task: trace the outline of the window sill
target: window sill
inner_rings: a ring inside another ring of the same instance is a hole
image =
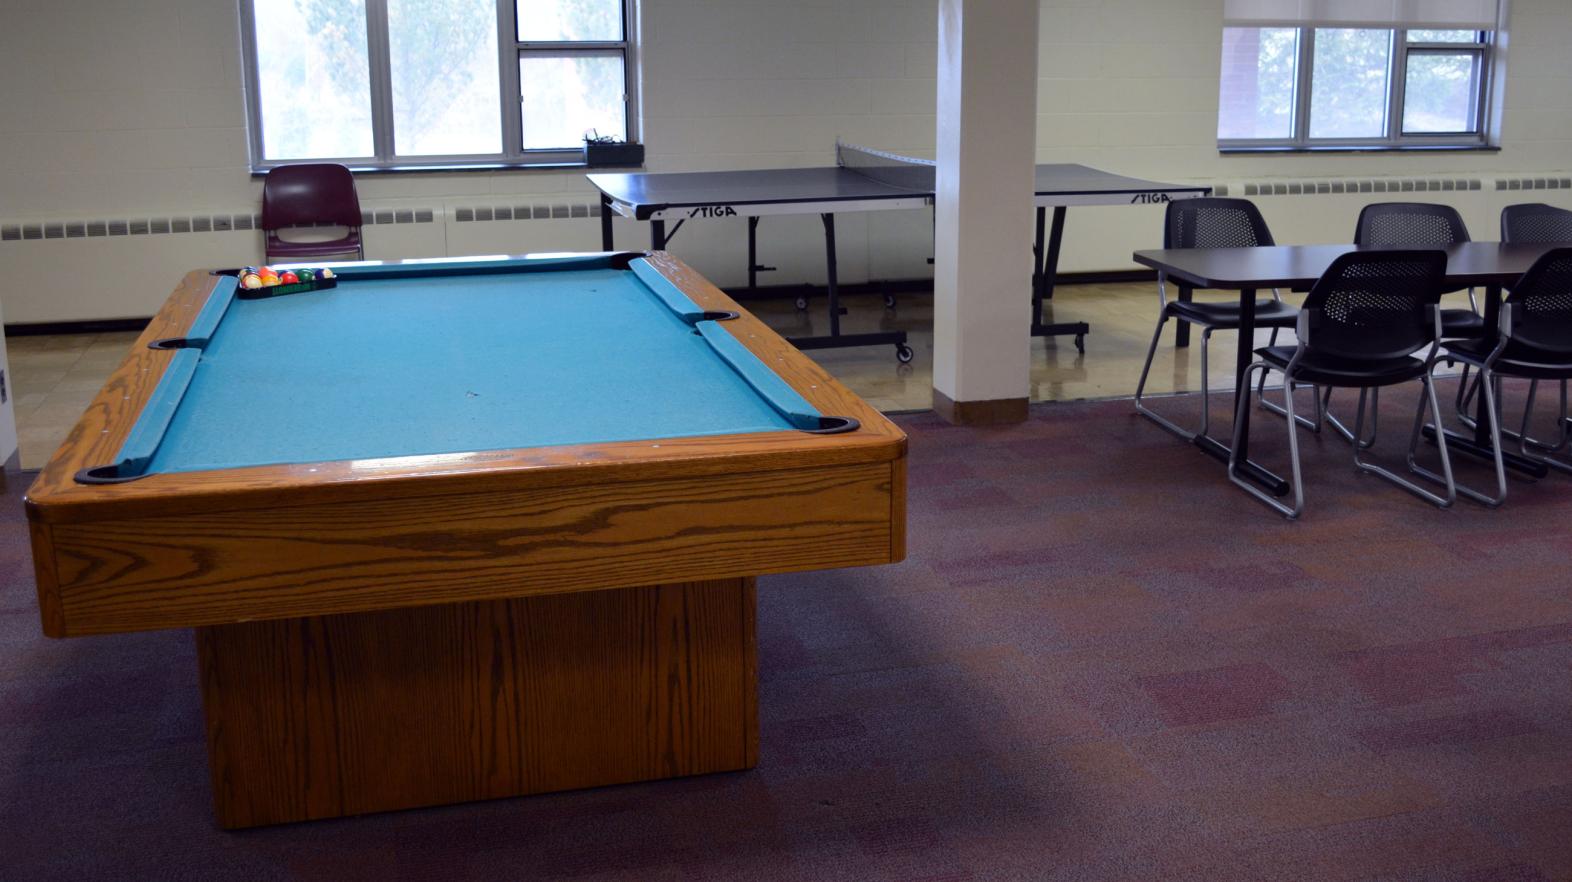
[[[345,163],[353,175],[360,176],[402,175],[413,174],[456,174],[470,173],[593,171],[599,170],[636,172],[644,169],[644,165],[591,165],[581,162],[509,163],[479,163],[385,166],[357,166]],[[265,177],[271,168],[290,163],[278,163],[268,167],[252,167],[250,174],[253,178]],[[300,160],[306,162],[314,160]]]
[[[1358,154],[1423,153],[1500,153],[1501,147],[1489,145],[1434,145],[1415,144],[1411,145],[1327,146],[1236,146],[1218,147],[1219,155],[1302,154],[1322,154],[1335,153]]]

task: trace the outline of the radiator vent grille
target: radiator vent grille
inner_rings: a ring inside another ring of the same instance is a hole
[[[459,222],[478,222],[511,221],[600,217],[602,208],[599,203],[593,204],[578,203],[568,204],[558,203],[554,204],[461,206],[454,209],[454,221]]]
[[[1227,196],[1236,186],[1243,197],[1264,196],[1297,196],[1355,194],[1405,194],[1494,190],[1500,191],[1572,190],[1572,177],[1484,178],[1386,178],[1331,180],[1326,179],[1249,181],[1234,185],[1220,184],[1214,187],[1214,195]]]
[[[156,235],[257,230],[261,228],[261,216],[257,213],[186,215],[185,216],[31,222],[27,223],[0,223],[0,242],[71,238],[94,238],[133,235]],[[436,222],[442,210],[434,208],[401,208],[388,210],[363,211],[363,224],[427,224]]]

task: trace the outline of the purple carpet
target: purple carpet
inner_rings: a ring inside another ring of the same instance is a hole
[[[909,560],[894,567],[765,578],[760,583],[761,761],[751,772],[231,833],[212,825],[192,636],[178,631],[56,641],[40,636],[17,481],[0,510],[0,879],[735,880],[1380,880],[1384,882],[1534,882],[1572,877],[1572,478],[1515,484],[1506,508],[1437,510],[1374,478],[1353,475],[1345,444],[1327,437],[1307,443],[1308,515],[1289,524],[1226,483],[1222,467],[1134,415],[1128,402],[1039,406],[1025,425],[987,430],[950,428],[928,414],[901,418],[911,437]],[[1390,395],[1378,455],[1399,453],[1413,395]],[[1282,424],[1261,419],[1256,452],[1271,466],[1285,462]],[[1193,417],[1194,397],[1157,403]],[[1459,462],[1464,479],[1486,480],[1478,464]]]

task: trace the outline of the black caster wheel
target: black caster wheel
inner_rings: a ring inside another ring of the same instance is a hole
[[[896,352],[898,361],[903,364],[908,364],[912,362],[914,357],[914,351],[908,344],[897,344]]]
[[[808,306],[807,298],[803,296],[798,296],[795,301],[795,306],[798,311],[805,311]]]
[[[1084,335],[1076,335],[1074,342],[1074,344],[1079,354],[1085,354]]]

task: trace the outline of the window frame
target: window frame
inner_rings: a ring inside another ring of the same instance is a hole
[[[278,166],[308,162],[339,162],[356,171],[431,171],[475,169],[584,167],[582,147],[523,150],[520,60],[529,54],[556,58],[578,54],[621,54],[623,58],[625,126],[629,143],[639,141],[638,84],[639,49],[635,0],[620,0],[623,39],[619,41],[524,41],[518,40],[516,0],[495,0],[498,43],[499,113],[503,149],[500,153],[402,156],[395,153],[387,0],[366,0],[367,49],[374,155],[306,157],[283,159],[265,159],[256,47],[254,0],[240,0],[241,45],[248,146],[252,171],[259,173]]]
[[[1292,134],[1289,138],[1217,138],[1218,150],[1225,152],[1260,150],[1387,150],[1448,148],[1457,149],[1481,149],[1490,147],[1498,48],[1495,31],[1477,31],[1474,42],[1407,42],[1408,28],[1363,28],[1390,32],[1390,40],[1385,132],[1381,136],[1366,138],[1310,138],[1311,108],[1314,84],[1316,26],[1296,26],[1295,77]],[[1445,133],[1404,133],[1403,128],[1409,54],[1472,54],[1477,57],[1478,89],[1473,101],[1474,131]]]

